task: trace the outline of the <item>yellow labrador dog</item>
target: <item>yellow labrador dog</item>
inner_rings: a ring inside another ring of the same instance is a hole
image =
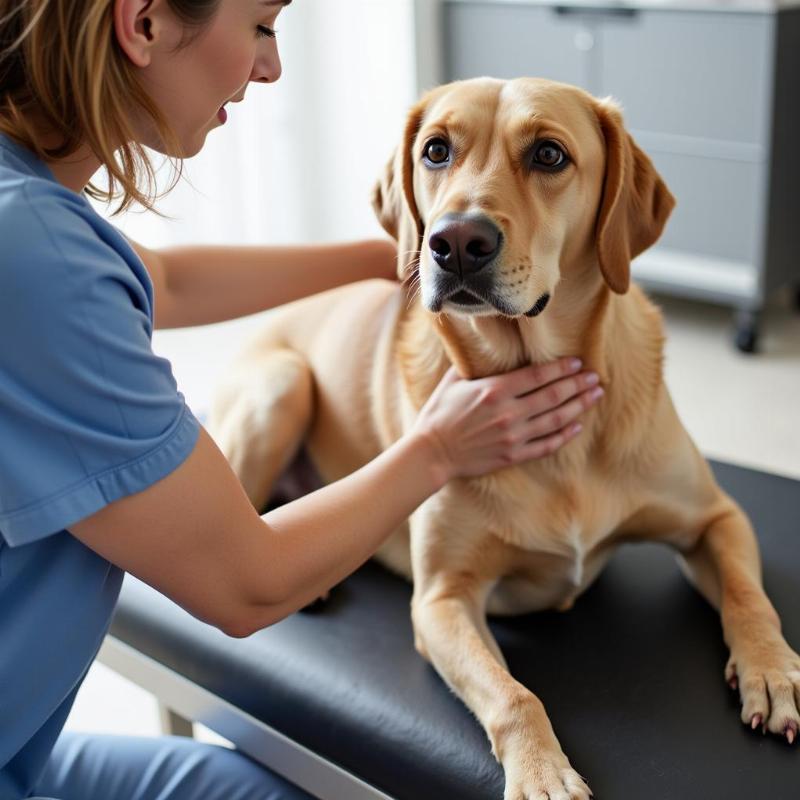
[[[505,799],[586,800],[591,792],[564,755],[540,700],[512,677],[486,623],[486,614],[518,614],[548,608],[568,609],[595,578],[620,543],[654,539],[673,545],[690,580],[720,612],[730,656],[724,675],[741,694],[743,721],[794,740],[800,723],[800,658],[782,638],[778,616],[762,589],[757,544],[745,514],[720,488],[676,415],[661,374],[663,333],[659,312],[630,281],[630,260],[657,240],[675,202],[650,161],[625,130],[618,107],[570,86],[537,79],[481,79],[441,86],[412,108],[401,144],[376,189],[374,203],[383,227],[399,241],[401,274],[414,288],[373,280],[322,294],[278,309],[240,357],[216,400],[210,427],[256,506],[263,507],[273,483],[302,441],[324,480],[334,481],[368,462],[402,434],[451,363],[466,377],[478,377],[575,353],[602,377],[606,399],[585,414],[583,433],[556,454],[480,478],[455,480],[419,508],[377,555],[386,564],[414,581],[412,612],[417,648],[481,721],[506,777]]]

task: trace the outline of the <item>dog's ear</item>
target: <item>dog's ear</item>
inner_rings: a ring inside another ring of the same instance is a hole
[[[373,189],[372,202],[376,215],[384,230],[398,242],[398,255],[397,268],[398,276],[402,282],[418,271],[423,227],[416,204],[413,186],[413,144],[420,126],[426,104],[423,100],[410,110],[405,127],[403,137],[394,154],[387,164],[383,174]]]
[[[606,163],[604,185],[596,226],[596,244],[601,271],[607,283],[614,292],[624,294],[630,286],[630,261],[657,241],[675,204],[675,199],[655,169],[650,159],[638,146],[625,129],[620,110],[611,100],[596,103],[596,112],[606,146]]]

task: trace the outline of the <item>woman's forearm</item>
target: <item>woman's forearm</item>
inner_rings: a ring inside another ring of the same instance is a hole
[[[252,592],[249,606],[253,612],[246,624],[245,633],[269,625],[313,601],[360,566],[419,505],[443,486],[448,477],[437,455],[434,442],[423,436],[411,435],[403,438],[370,463],[343,479],[302,498],[265,514],[262,518],[268,527],[264,545],[265,557],[262,563],[256,564],[248,577]],[[268,591],[269,601],[263,598]]]
[[[249,247],[203,246],[184,247],[155,251],[163,271],[163,278],[168,298],[163,307],[170,310],[158,321],[161,328],[192,326],[218,322],[254,313],[354,281],[378,277],[391,278],[395,272],[396,248],[390,240],[369,240],[349,243],[302,246],[257,246]]]

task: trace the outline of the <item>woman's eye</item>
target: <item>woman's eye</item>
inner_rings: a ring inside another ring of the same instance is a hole
[[[267,26],[259,25],[257,28],[257,38],[275,38],[277,31]]]
[[[563,149],[555,142],[546,140],[534,146],[533,159],[534,164],[549,168],[555,168],[566,165],[567,157]]]
[[[426,146],[423,153],[423,158],[433,166],[441,166],[447,163],[450,157],[450,147],[443,139],[432,139]]]

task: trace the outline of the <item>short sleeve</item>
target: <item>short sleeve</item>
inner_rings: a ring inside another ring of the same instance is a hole
[[[0,252],[0,457],[0,533],[10,546],[25,544],[61,530],[121,497],[142,491],[174,470],[189,455],[197,440],[199,425],[178,390],[168,361],[152,353],[152,288],[141,264],[123,238],[78,196],[39,181],[45,188],[27,185],[12,213],[0,208],[0,240],[11,243]]]

